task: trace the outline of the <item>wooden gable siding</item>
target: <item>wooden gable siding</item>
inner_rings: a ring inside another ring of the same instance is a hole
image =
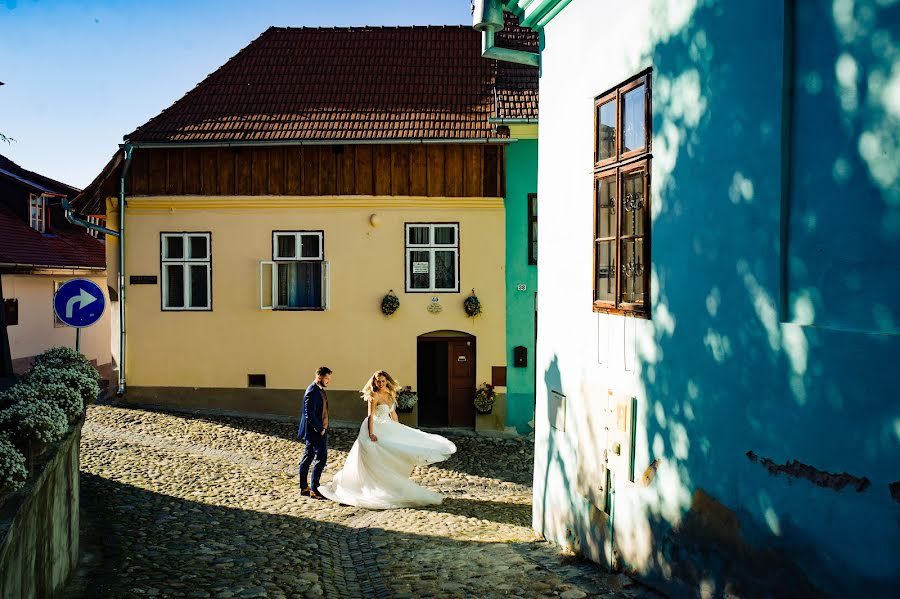
[[[157,195],[251,196],[280,195],[298,196],[381,195],[447,197],[497,197],[505,195],[504,146],[494,144],[407,144],[386,145],[297,146],[177,149],[135,149],[127,182],[127,194],[136,196]]]

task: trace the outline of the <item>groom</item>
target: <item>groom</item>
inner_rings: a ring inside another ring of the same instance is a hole
[[[327,452],[328,410],[326,388],[330,382],[332,372],[328,367],[322,366],[317,369],[315,380],[306,390],[303,400],[298,434],[298,438],[305,441],[305,450],[299,465],[299,482],[302,494],[315,499],[325,499],[318,491],[321,476],[326,464]],[[311,463],[312,463],[312,477],[311,486],[307,486],[307,482]]]

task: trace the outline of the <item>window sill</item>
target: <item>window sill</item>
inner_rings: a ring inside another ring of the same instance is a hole
[[[458,289],[456,290],[438,289],[440,290],[431,289],[433,290],[415,289],[408,289],[404,292],[413,294],[417,293],[426,294],[459,294],[460,292]]]
[[[299,308],[281,307],[272,308],[272,311],[281,312],[279,311],[290,312],[302,312],[306,311],[319,312],[327,310],[323,307],[317,307]]]
[[[628,310],[614,307],[593,305],[593,312],[624,316],[650,320],[650,314],[647,312],[632,310]]]

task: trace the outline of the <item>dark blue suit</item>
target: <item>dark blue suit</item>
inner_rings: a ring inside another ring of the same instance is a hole
[[[300,421],[298,432],[298,438],[306,442],[303,456],[299,464],[299,482],[301,489],[306,488],[311,463],[312,465],[312,478],[310,488],[317,492],[321,475],[325,468],[327,457],[327,431],[323,422],[323,415],[325,408],[325,399],[322,391],[314,381],[307,389],[303,398]]]

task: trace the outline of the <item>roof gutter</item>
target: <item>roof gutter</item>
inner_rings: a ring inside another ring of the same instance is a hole
[[[473,28],[482,32],[482,57],[536,67],[540,67],[540,59],[539,54],[495,46],[495,32],[502,30],[504,26],[503,7],[501,0],[474,0],[473,13]]]
[[[325,145],[331,146],[338,145],[393,145],[420,144],[424,145],[433,144],[506,144],[514,142],[515,140],[504,138],[486,138],[464,139],[443,138],[437,139],[420,138],[412,139],[388,139],[381,138],[377,139],[292,140],[203,141],[198,142],[176,141],[172,142],[164,141],[130,141],[125,143],[136,149],[193,148],[217,148],[259,146],[270,146]]]
[[[105,227],[103,227],[77,217],[72,207],[67,198],[63,198],[61,203],[66,219],[73,224],[91,230],[97,231],[113,237],[119,237],[119,232]]]
[[[125,192],[126,176],[131,163],[133,152],[133,144],[126,142],[122,147],[125,157],[120,179],[119,204],[118,208],[119,216],[119,243],[118,280],[120,337],[119,350],[118,376],[119,382],[116,394],[120,398],[124,395],[126,382],[125,375],[126,320],[125,305],[125,240],[124,236],[125,230]]]

